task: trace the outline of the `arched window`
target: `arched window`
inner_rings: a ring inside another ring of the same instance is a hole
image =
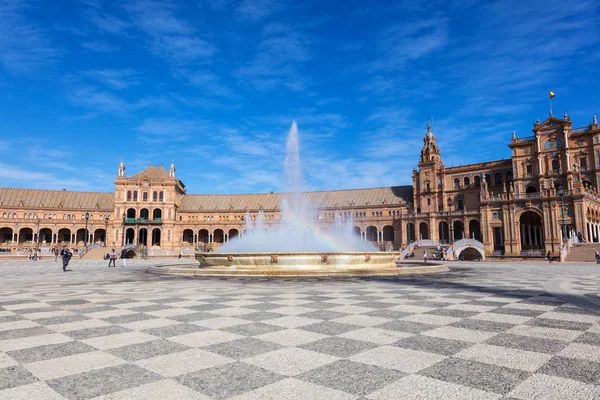
[[[7,214],[6,213],[5,211],[3,214],[3,218],[5,219]]]
[[[494,177],[494,181],[495,185],[501,185],[503,182],[502,174],[500,173],[496,173]]]
[[[480,187],[480,178],[477,174],[474,178],[474,186],[476,187]]]
[[[44,215],[43,219],[47,219],[47,214],[44,214]]]
[[[17,218],[17,214],[15,213],[13,213],[13,218],[16,219]]]
[[[512,171],[508,171],[506,174],[506,181],[508,182],[512,182],[513,180],[513,173]]]
[[[486,183],[488,186],[491,185],[491,178],[490,174],[485,174],[485,179]]]
[[[551,167],[553,172],[558,172],[560,168],[560,165],[558,159],[552,159],[551,163]]]
[[[138,199],[138,193],[139,192],[135,191],[133,193],[133,201],[137,201]]]
[[[142,195],[142,200],[145,202],[149,201],[148,200],[148,192],[143,192]]]
[[[69,221],[71,219],[71,215],[68,215],[67,218]]]
[[[157,201],[158,197],[158,192],[154,191],[153,194],[153,201]]]
[[[470,185],[470,179],[469,177],[465,177],[464,180],[464,185],[465,187],[469,187]]]
[[[164,199],[164,193],[162,190],[159,194],[159,201],[161,201],[161,203]]]
[[[457,178],[455,178],[454,181],[454,187],[455,189],[459,189],[460,187],[460,180]]]
[[[132,199],[132,193],[131,191],[127,191],[127,201],[131,201]]]

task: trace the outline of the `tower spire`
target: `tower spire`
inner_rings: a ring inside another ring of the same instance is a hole
[[[123,158],[121,156],[121,160],[118,169],[118,176],[124,176],[125,167],[123,162]]]

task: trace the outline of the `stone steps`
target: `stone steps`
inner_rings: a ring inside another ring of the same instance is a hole
[[[597,248],[600,252],[600,244],[579,244],[571,247],[571,248],[565,260],[565,261],[570,262],[596,262],[594,250],[593,250],[595,246],[599,246]]]

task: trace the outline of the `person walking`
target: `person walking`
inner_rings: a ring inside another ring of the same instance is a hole
[[[423,260],[426,264],[427,260],[427,252],[426,250],[423,254]]]
[[[109,260],[108,267],[112,266],[111,265],[111,262],[113,267],[116,267],[116,263],[117,255],[114,248],[113,248],[109,254]]]
[[[547,258],[549,263],[552,263],[552,252],[549,250],[547,253]]]
[[[124,248],[120,253],[120,257],[122,262],[121,267],[126,267],[126,252]]]
[[[600,263],[600,254],[597,249],[593,248],[595,254],[596,262],[599,263]]]
[[[54,261],[57,262],[57,260],[59,253],[58,249],[54,249]]]
[[[61,250],[60,254],[62,258],[63,264],[63,271],[66,271],[66,269],[72,256],[72,254],[66,246]]]

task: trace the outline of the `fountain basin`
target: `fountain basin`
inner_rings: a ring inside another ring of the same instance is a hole
[[[384,268],[396,268],[396,263],[400,258],[400,253],[394,252],[376,252],[372,253],[362,252],[337,252],[333,253],[315,252],[266,252],[262,253],[236,253],[232,254],[222,253],[196,253],[196,258],[199,262],[199,268],[224,267],[233,267],[237,269],[286,270],[308,270],[353,269],[367,268],[371,269]]]
[[[152,268],[151,272],[155,273],[173,275],[217,277],[325,277],[387,276],[443,272],[447,272],[448,268],[442,263],[400,262],[400,253],[394,252],[376,252],[372,253],[358,252],[325,253],[319,252],[266,252],[264,253],[196,253],[197,263],[159,265]]]

